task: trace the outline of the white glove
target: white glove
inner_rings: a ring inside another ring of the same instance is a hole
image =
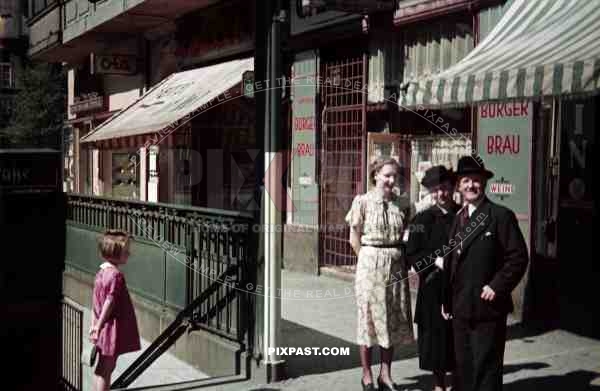
[[[444,259],[441,257],[437,257],[435,260],[435,264],[439,269],[443,270]]]

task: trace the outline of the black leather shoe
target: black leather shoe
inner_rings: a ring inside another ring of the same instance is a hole
[[[384,383],[379,377],[377,381],[378,383],[378,390],[381,391],[395,391],[396,389],[394,385],[390,385],[386,383]]]
[[[373,383],[365,384],[364,383],[362,378],[361,380],[361,384],[363,391],[376,391],[376,390]]]

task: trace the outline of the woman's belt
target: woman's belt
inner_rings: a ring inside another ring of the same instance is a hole
[[[365,247],[384,248],[400,248],[402,245],[402,243],[392,244],[367,244],[361,243],[361,246]]]

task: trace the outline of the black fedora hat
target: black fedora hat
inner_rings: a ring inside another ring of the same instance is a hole
[[[458,161],[456,174],[458,177],[471,174],[478,174],[483,176],[488,179],[492,178],[494,176],[493,172],[486,169],[482,161],[478,161],[475,156],[470,155],[462,156]]]
[[[438,165],[430,168],[426,171],[424,176],[421,181],[422,185],[427,188],[431,188],[440,184],[446,181],[450,181],[453,184],[455,180],[455,176],[453,172],[442,165]]]

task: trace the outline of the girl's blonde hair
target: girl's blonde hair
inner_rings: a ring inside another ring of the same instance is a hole
[[[401,170],[401,166],[395,159],[387,157],[379,157],[372,161],[369,167],[369,180],[372,185],[376,185],[375,175],[386,165],[393,165],[396,169],[397,173],[400,174]]]
[[[128,233],[122,230],[118,230],[110,229],[105,232],[103,236],[99,239],[98,244],[98,248],[100,253],[103,258],[108,259],[119,259],[123,253],[128,247],[130,238]]]

